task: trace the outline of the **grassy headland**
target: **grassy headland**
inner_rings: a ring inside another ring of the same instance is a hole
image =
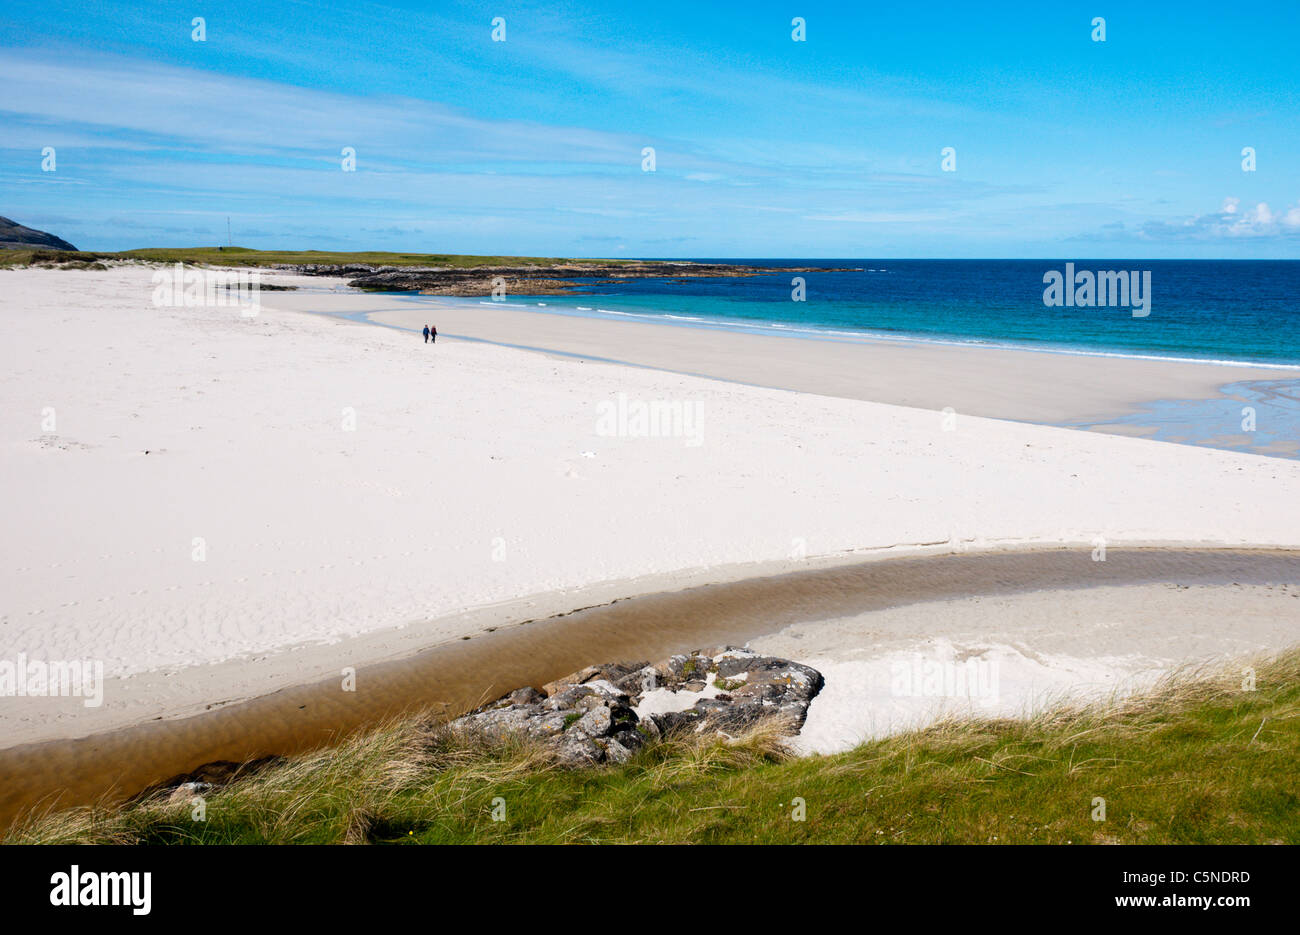
[[[1244,689],[1242,669],[1172,676],[1147,694],[1099,706],[1061,708],[1024,720],[954,721],[872,742],[835,756],[793,758],[770,731],[730,741],[678,737],[649,746],[622,766],[557,770],[542,749],[459,737],[425,719],[411,719],[347,739],[337,747],[284,761],[206,795],[204,821],[194,820],[194,795],[184,792],[131,805],[67,810],[32,819],[8,832],[7,843],[567,843],[598,842],[777,843],[1300,843],[1300,650],[1255,662],[1255,690]],[[794,820],[801,799],[805,820]]]
[[[151,248],[112,253],[57,251],[46,249],[0,251],[0,267],[33,266],[65,268],[101,269],[111,262],[125,262],[271,268],[284,272],[348,277],[349,285],[362,290],[457,296],[482,296],[490,294],[537,295],[565,294],[594,286],[617,284],[632,278],[652,278],[683,282],[695,278],[731,278],[773,273],[852,271],[844,269],[751,266],[746,264],[667,260],[585,259],[367,252],[263,251],[231,247],[199,247],[195,248]]]
[[[151,263],[182,263],[221,266],[273,267],[282,265],[393,266],[457,268],[461,269],[494,266],[550,266],[569,263],[619,264],[630,261],[614,260],[568,260],[556,258],[427,254],[378,252],[266,251],[237,247],[148,248],[117,252],[59,251],[42,248],[0,251],[0,266],[25,266],[34,263],[64,263],[135,260]]]

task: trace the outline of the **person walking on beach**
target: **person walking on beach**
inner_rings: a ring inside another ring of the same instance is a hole
[[[428,325],[425,325],[423,329],[424,342],[427,343],[429,342],[430,332]]]
[[[436,343],[437,330],[435,325],[429,326],[430,336],[430,343]]]

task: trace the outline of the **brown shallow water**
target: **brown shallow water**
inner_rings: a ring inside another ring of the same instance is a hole
[[[431,709],[453,716],[523,685],[539,685],[591,663],[625,659],[656,659],[678,651],[747,641],[794,624],[854,615],[900,605],[980,595],[1161,583],[1189,585],[1284,584],[1300,583],[1300,552],[1262,550],[1150,549],[1109,549],[1106,562],[1093,562],[1087,549],[955,555],[877,560],[630,598],[439,645],[410,657],[358,669],[355,692],[343,692],[340,679],[297,686],[194,717],[155,721],[85,738],[24,745],[0,751],[0,827],[36,807],[76,805],[123,798],[150,784],[215,760],[242,760],[272,753],[287,754],[323,746],[345,733],[408,711]]]

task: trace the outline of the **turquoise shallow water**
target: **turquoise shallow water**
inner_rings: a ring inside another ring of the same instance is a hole
[[[854,267],[854,272],[778,273],[749,278],[670,282],[647,280],[588,286],[591,302],[563,300],[567,313],[644,316],[687,327],[714,327],[825,340],[920,340],[1086,354],[1184,359],[1225,365],[1225,397],[1202,400],[1152,400],[1137,413],[1105,424],[1080,424],[1076,427],[1130,432],[1156,439],[1294,457],[1300,447],[1300,261],[1012,260],[755,260],[763,265]],[[1142,290],[1142,303],[1131,290],[1126,305],[1089,305],[1083,284],[1107,271],[1121,272]],[[1265,364],[1297,369],[1297,381],[1264,382],[1232,381],[1233,365]],[[1046,304],[1053,271],[1076,282],[1072,296],[1064,285],[1060,305]],[[793,301],[796,275],[802,279],[804,301]]]
[[[808,336],[850,339],[856,335],[992,344],[1142,356],[1300,365],[1300,261],[1004,260],[763,260],[744,261],[768,266],[853,267],[853,272],[774,273],[755,277],[687,280],[637,280],[614,284],[589,283],[592,302],[557,303],[605,310],[606,314],[649,314],[687,325],[802,332]],[[1135,295],[1128,295],[1129,306],[1088,306],[1082,280],[1059,306],[1044,304],[1045,276],[1072,268],[1077,280],[1106,271],[1121,272],[1144,289],[1145,315],[1134,316]],[[803,280],[803,301],[793,301],[796,276]]]
[[[1110,431],[1129,427],[1146,438],[1300,459],[1300,380],[1279,381],[1246,381],[1231,383],[1221,388],[1224,397],[1204,400],[1157,400],[1144,404],[1139,412],[1103,423],[1064,423],[1068,426]]]
[[[675,327],[720,329],[827,341],[920,341],[1017,348],[1045,352],[1203,361],[1223,365],[1227,396],[1204,400],[1150,400],[1139,413],[1101,425],[1076,425],[1172,441],[1295,457],[1300,445],[1300,261],[990,260],[751,259],[734,261],[773,267],[822,267],[812,272],[780,272],[751,277],[585,283],[579,295],[506,298],[503,304],[555,314],[650,321]],[[1119,272],[1142,289],[1141,304],[1131,291],[1126,305],[1088,305],[1083,282],[1106,271]],[[1269,383],[1242,381],[1240,368],[1260,364],[1296,370],[1297,380]],[[1061,305],[1045,304],[1046,278],[1071,271],[1079,284]]]

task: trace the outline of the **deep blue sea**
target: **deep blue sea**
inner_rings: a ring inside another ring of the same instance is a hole
[[[1300,365],[1300,261],[1071,260],[1076,272],[1108,270],[1150,272],[1149,315],[1136,318],[1129,307],[1048,306],[1044,302],[1044,273],[1066,270],[1066,260],[988,260],[734,259],[718,261],[777,267],[854,267],[854,272],[778,273],[746,278],[693,279],[684,281],[644,280],[589,285],[590,303],[575,296],[550,298],[547,311],[594,315],[647,315],[686,326],[770,331],[836,341],[885,337],[1234,362]],[[805,301],[792,301],[792,277],[805,279]]]

